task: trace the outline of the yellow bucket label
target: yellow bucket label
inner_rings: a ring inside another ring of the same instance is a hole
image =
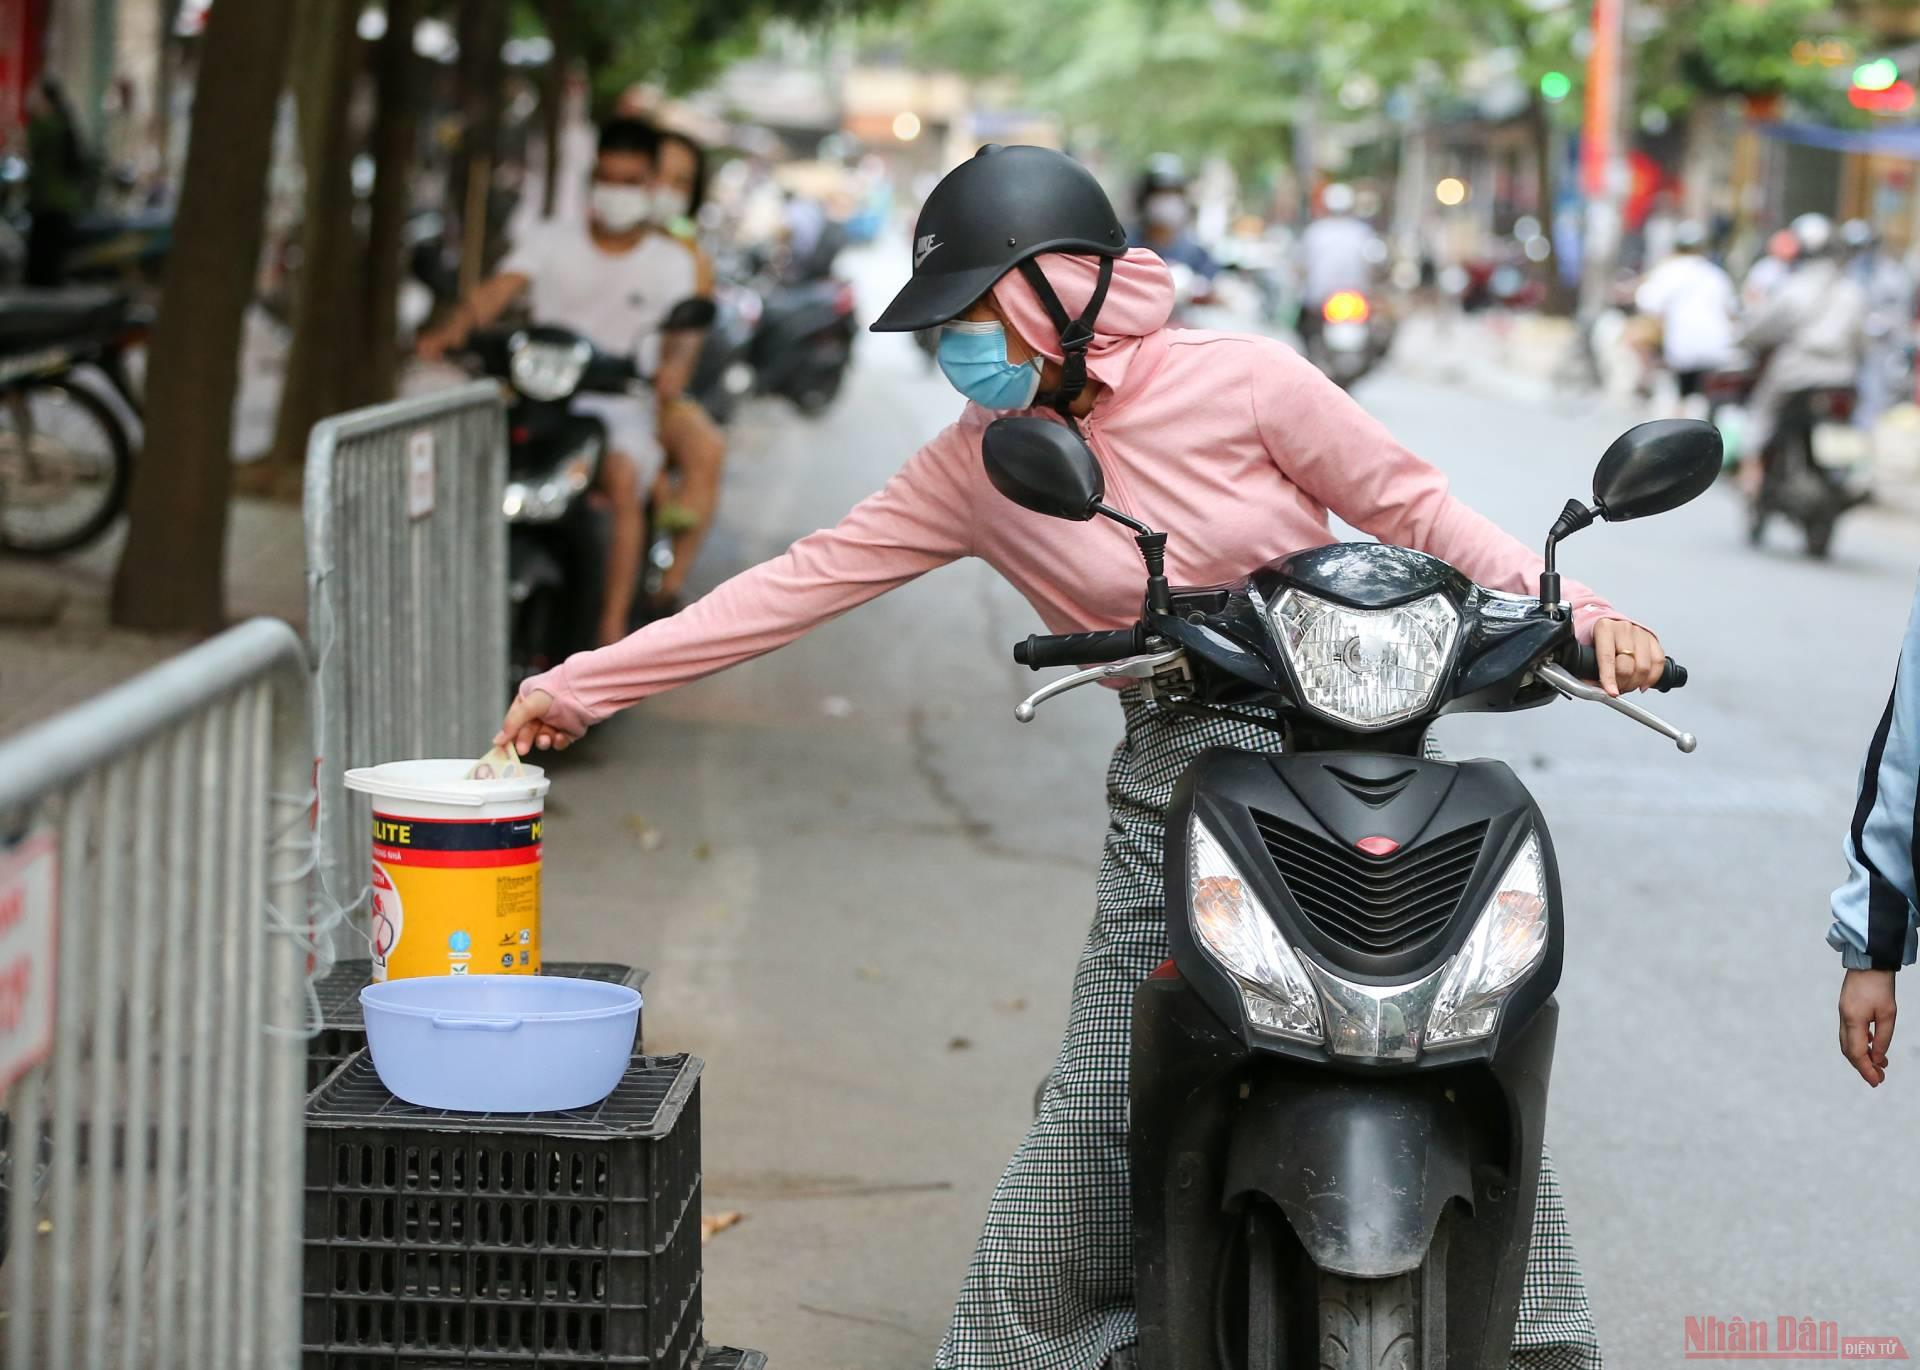
[[[425,819],[374,812],[371,926],[374,979],[380,980],[439,975],[537,973],[541,966],[539,932],[542,819],[537,815],[492,819]]]

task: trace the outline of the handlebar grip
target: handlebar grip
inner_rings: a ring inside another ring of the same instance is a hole
[[[1013,647],[1014,662],[1036,671],[1054,666],[1087,665],[1116,661],[1140,653],[1145,646],[1145,631],[1142,625],[1127,629],[1055,635],[1033,635]]]
[[[1568,668],[1580,679],[1594,681],[1599,679],[1596,650],[1590,643],[1575,647],[1564,661]],[[1653,688],[1663,693],[1685,686],[1690,678],[1687,668],[1669,656],[1662,677]]]

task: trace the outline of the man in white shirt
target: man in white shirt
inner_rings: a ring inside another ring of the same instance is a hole
[[[1302,232],[1299,244],[1301,286],[1299,327],[1304,341],[1317,333],[1322,324],[1322,310],[1328,298],[1345,290],[1372,295],[1375,268],[1382,255],[1374,229],[1354,214],[1355,194],[1349,186],[1337,182],[1326,187],[1321,198],[1322,213]]]
[[[615,118],[602,126],[589,194],[589,223],[549,221],[533,225],[503,260],[497,274],[477,286],[440,327],[420,336],[416,350],[430,361],[461,345],[473,330],[489,326],[524,293],[533,319],[578,331],[604,352],[633,357],[653,338],[661,337],[651,396],[581,394],[572,401],[577,411],[597,414],[607,425],[610,447],[602,463],[599,488],[609,502],[612,528],[598,638],[604,645],[627,635],[640,568],[644,500],[658,477],[664,454],[659,435],[659,415],[681,395],[697,360],[702,332],[695,330],[662,331],[673,306],[701,292],[696,254],[671,234],[656,229],[656,180],[660,135],[649,123]]]
[[[1682,403],[1699,394],[1703,375],[1726,364],[1735,344],[1734,314],[1737,308],[1736,290],[1728,274],[1704,254],[1706,234],[1701,225],[1691,221],[1680,224],[1674,232],[1673,252],[1647,275],[1636,292],[1635,305],[1641,312],[1661,320],[1663,359],[1676,378]]]

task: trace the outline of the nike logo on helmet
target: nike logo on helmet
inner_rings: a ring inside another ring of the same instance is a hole
[[[930,255],[944,244],[937,240],[937,236],[933,234],[927,234],[918,238],[915,243],[913,265],[915,270],[919,269]]]

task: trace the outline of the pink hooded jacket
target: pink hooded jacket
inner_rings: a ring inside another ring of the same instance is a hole
[[[1328,510],[1379,539],[1439,556],[1482,585],[1517,593],[1536,592],[1540,556],[1452,497],[1442,475],[1401,446],[1376,420],[1283,343],[1257,336],[1166,328],[1174,299],[1171,277],[1157,255],[1137,248],[1118,261],[1089,355],[1089,373],[1105,387],[1080,425],[1104,467],[1109,503],[1170,534],[1166,571],[1175,586],[1226,583],[1290,552],[1332,542]],[[1066,523],[1017,508],[989,485],[980,455],[981,432],[998,414],[972,405],[833,528],[811,533],[778,557],[740,573],[682,611],[603,649],[580,653],[520,687],[552,694],[548,722],[574,735],[628,704],[778,648],[826,621],[961,556],[980,556],[1024,594],[1050,633],[1119,628],[1138,619],[1142,590],[1141,563],[1130,532],[1108,520]],[[1011,271],[993,287],[994,298],[1023,337],[1058,361],[1057,332],[1025,279]],[[1039,260],[1067,312],[1077,315],[1091,294],[1097,270],[1093,259],[1054,254]],[[1583,585],[1565,581],[1582,641],[1612,608]]]

